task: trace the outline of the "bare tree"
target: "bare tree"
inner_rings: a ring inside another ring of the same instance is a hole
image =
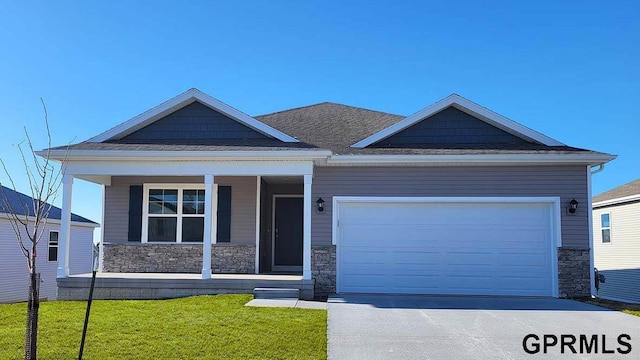
[[[66,161],[62,161],[62,166],[56,167],[49,157],[49,150],[44,158],[36,155],[33,143],[25,126],[24,128],[25,139],[16,145],[21,158],[29,187],[31,198],[18,196],[17,185],[4,160],[0,158],[0,162],[9,181],[13,193],[7,192],[0,182],[0,211],[6,214],[16,236],[17,243],[26,260],[30,281],[29,286],[27,320],[25,336],[24,359],[37,359],[37,344],[39,301],[40,273],[37,272],[36,262],[38,253],[37,246],[46,228],[52,204],[57,198]],[[51,149],[52,143],[47,111],[45,102],[41,98],[48,141],[47,150]]]

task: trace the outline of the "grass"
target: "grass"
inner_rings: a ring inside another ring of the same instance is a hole
[[[180,299],[148,301],[100,300],[93,303],[83,359],[321,359],[326,359],[327,344],[326,311],[284,308],[265,308],[243,307],[251,299],[251,295],[220,295],[216,296],[200,296]],[[86,302],[43,302],[40,307],[38,353],[38,359],[68,359],[77,358],[86,306]],[[0,359],[18,359],[22,357],[26,316],[26,303],[0,305]]]
[[[632,315],[640,317],[640,304],[634,304],[614,301],[597,298],[589,299],[584,300],[586,302],[595,305],[626,313]]]

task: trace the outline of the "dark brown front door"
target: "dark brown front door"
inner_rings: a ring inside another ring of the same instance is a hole
[[[294,197],[288,196],[276,196],[274,199],[275,208],[274,212],[273,247],[273,271],[298,271],[302,269],[303,249],[303,198],[298,196]]]

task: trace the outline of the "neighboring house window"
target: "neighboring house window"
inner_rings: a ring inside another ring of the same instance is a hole
[[[204,237],[204,211],[205,191],[199,184],[195,185],[168,186],[150,185],[146,186],[145,195],[145,209],[143,229],[147,235],[142,237],[145,242],[175,242],[179,243],[202,242]],[[221,234],[228,233],[226,227],[230,222],[223,221],[218,223],[218,241],[230,241],[226,239],[221,239]],[[231,187],[219,187],[219,196],[223,193],[222,189]],[[218,220],[222,216],[219,208]]]
[[[58,238],[59,234],[58,231],[50,231],[49,233],[48,250],[48,261],[53,262],[57,261],[58,257]]]
[[[611,241],[611,233],[610,214],[608,213],[603,213],[605,214],[601,214],[601,227],[602,239],[602,243],[610,243]]]

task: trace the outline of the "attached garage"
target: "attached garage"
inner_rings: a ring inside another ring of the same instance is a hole
[[[334,239],[337,251],[336,280],[337,292],[486,295],[557,296],[557,249],[560,245],[559,198],[402,198],[334,197],[333,211]]]

